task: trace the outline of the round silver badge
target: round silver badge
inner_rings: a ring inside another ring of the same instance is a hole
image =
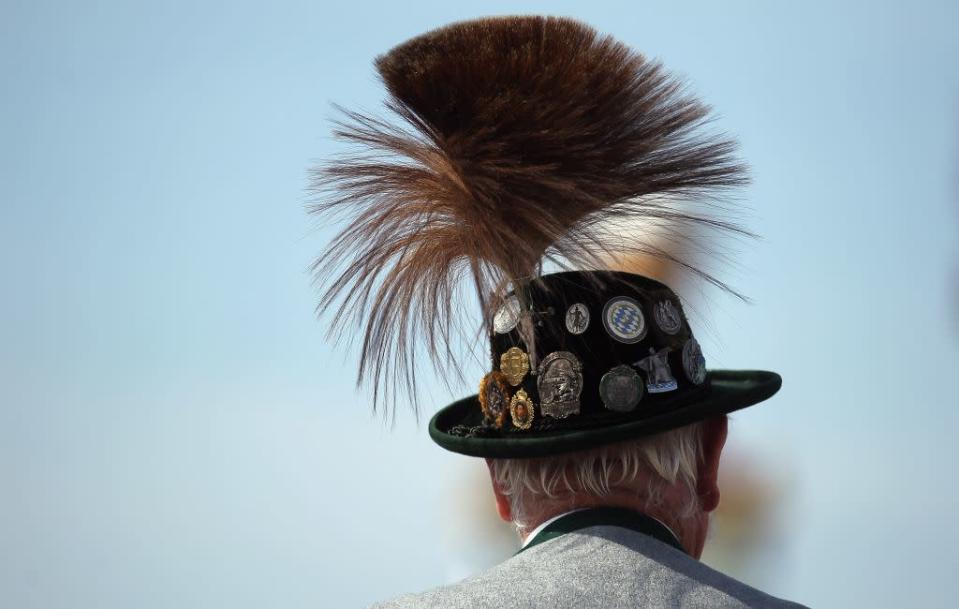
[[[624,343],[635,343],[646,337],[647,325],[639,303],[632,298],[621,296],[612,298],[606,303],[603,313],[603,319],[606,330],[615,339]]]
[[[667,334],[674,335],[678,333],[682,326],[682,321],[680,313],[670,300],[663,300],[654,305],[654,318],[658,327]]]
[[[684,346],[682,356],[684,371],[687,378],[693,383],[697,385],[702,384],[706,376],[706,369],[705,360],[699,344],[694,338],[690,338]]]
[[[585,304],[581,303],[575,303],[568,308],[565,319],[565,324],[568,331],[574,335],[580,335],[587,329],[590,319],[589,311]]]
[[[618,412],[629,412],[634,410],[644,394],[643,383],[640,377],[630,366],[620,365],[613,368],[602,376],[599,387],[600,396],[607,409]]]
[[[494,331],[498,334],[504,334],[509,332],[515,328],[520,318],[522,311],[522,307],[519,299],[515,296],[510,296],[494,315],[493,324]]]

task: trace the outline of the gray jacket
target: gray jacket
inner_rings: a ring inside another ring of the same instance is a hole
[[[545,536],[537,535],[536,542],[504,562],[480,574],[457,583],[416,594],[406,595],[375,605],[370,609],[439,609],[628,608],[799,608],[803,606],[770,596],[712,569],[680,550],[678,542],[653,520],[639,514],[645,521],[632,524],[611,519],[617,524],[591,524],[589,519],[579,518],[580,527],[566,523]]]

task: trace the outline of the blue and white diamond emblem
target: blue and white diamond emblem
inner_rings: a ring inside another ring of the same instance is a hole
[[[639,303],[632,298],[621,296],[613,298],[606,303],[603,316],[604,324],[607,331],[612,337],[621,342],[628,343],[636,343],[645,337],[647,329],[646,321]]]

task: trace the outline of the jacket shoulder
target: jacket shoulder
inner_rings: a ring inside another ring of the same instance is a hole
[[[474,577],[419,593],[403,595],[374,605],[369,609],[530,609],[538,607],[580,609],[634,607],[695,609],[800,608],[804,606],[771,596],[710,568],[682,552],[646,535],[620,527],[596,526],[566,534],[535,546]]]

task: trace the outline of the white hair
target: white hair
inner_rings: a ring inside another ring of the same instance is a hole
[[[702,458],[702,423],[696,423],[658,434],[583,451],[540,458],[510,459],[490,459],[491,476],[499,491],[509,499],[513,523],[520,529],[529,529],[528,517],[537,513],[536,506],[546,502],[584,495],[600,498],[607,496],[613,491],[627,490],[646,500],[647,507],[661,502],[663,489],[679,481],[687,486],[691,500],[679,516],[688,516],[695,508],[697,467]],[[646,479],[645,488],[636,488],[636,481]]]

